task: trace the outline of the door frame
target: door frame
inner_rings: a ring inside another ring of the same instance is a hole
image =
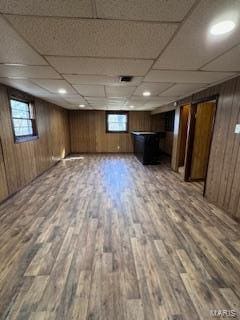
[[[187,136],[186,146],[185,153],[185,164],[184,177],[184,181],[191,181],[190,177],[191,173],[192,163],[192,158],[194,141],[195,131],[196,117],[197,107],[197,103],[191,103],[189,115],[188,127]]]
[[[7,176],[6,171],[6,165],[3,149],[2,140],[0,135],[0,161],[1,162],[2,162],[3,176],[5,184],[6,196],[3,197],[5,198],[0,198],[0,203],[1,203],[6,199],[8,198],[9,194],[9,188]],[[1,163],[0,162],[0,165],[1,165]]]
[[[190,115],[188,131],[186,148],[185,167],[184,177],[184,181],[198,181],[200,180],[198,179],[191,179],[190,177],[192,165],[193,146],[194,142],[195,131],[196,117],[197,108],[198,104],[206,102],[215,101],[215,111],[213,116],[213,120],[211,130],[210,144],[208,156],[207,161],[207,167],[206,174],[204,178],[205,179],[200,179],[201,181],[204,180],[204,188],[203,195],[205,195],[206,188],[206,184],[208,171],[209,161],[212,144],[214,129],[218,105],[219,95],[212,95],[214,96],[210,96],[194,100],[191,103]]]
[[[189,106],[189,109],[191,109],[191,102],[187,102],[185,103],[179,104],[175,110],[174,130],[173,135],[174,133],[173,142],[172,152],[171,161],[171,167],[173,171],[178,172],[179,168],[180,148],[181,144],[182,132],[182,111],[184,106]]]

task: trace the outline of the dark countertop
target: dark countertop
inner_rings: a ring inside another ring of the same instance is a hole
[[[130,133],[137,135],[149,135],[158,134],[156,132],[144,131],[140,132],[142,131],[139,132],[137,131],[133,131]]]

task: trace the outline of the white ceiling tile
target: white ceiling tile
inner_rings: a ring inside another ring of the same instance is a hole
[[[125,104],[125,99],[113,98],[100,98],[90,97],[86,97],[86,99],[91,106],[96,109],[105,109],[110,108],[121,109]]]
[[[77,17],[92,17],[92,9],[91,0],[80,0],[82,1],[76,0],[51,0],[53,1],[45,0],[38,1],[34,0],[0,0],[0,12],[5,13],[25,15],[44,16],[54,16]]]
[[[205,84],[198,83],[196,84],[190,84],[182,83],[180,84],[176,84],[167,90],[161,93],[160,96],[167,96],[178,97],[198,91],[199,91],[205,87],[207,85]]]
[[[188,18],[170,44],[153,67],[157,69],[189,69],[193,70],[198,69],[209,61],[211,60],[240,42],[240,25],[239,21],[240,5],[240,1],[232,0],[202,0],[192,13]],[[236,29],[229,34],[218,36],[214,36],[210,35],[209,30],[212,25],[222,20],[234,20],[236,23]]]
[[[140,84],[134,93],[134,95],[137,95],[142,96],[143,92],[146,91],[150,91],[152,96],[160,94],[163,91],[167,89],[173,85],[172,83],[156,83],[142,82],[144,83]]]
[[[113,97],[109,98],[105,98],[91,97],[87,97],[87,100],[95,102],[93,101],[98,101],[102,100],[100,101],[111,102],[117,102],[125,100],[125,98],[117,98]]]
[[[201,0],[183,24],[179,31],[150,71],[153,61],[167,44],[181,21],[195,2],[195,0],[130,0],[95,0],[98,19],[80,19],[92,17],[92,0],[64,0],[54,1],[43,0],[38,3],[34,0],[0,0],[0,11],[6,15],[0,17],[0,82],[53,102],[65,108],[78,108],[78,104],[86,104],[86,108],[122,110],[130,110],[130,105],[134,105],[134,110],[151,110],[175,100],[180,97],[196,92],[208,85],[233,77],[240,68],[240,28],[240,23],[236,19],[236,30],[229,34],[221,37],[210,37],[208,30],[211,25],[219,20],[240,18],[240,2],[236,0]],[[119,84],[119,75],[134,75],[132,82],[128,84]],[[66,88],[67,94],[61,96],[58,92],[58,88]],[[151,97],[141,97],[144,90],[151,91]],[[46,57],[51,66],[47,66]],[[38,52],[45,55],[44,59]],[[66,80],[61,79],[62,75]]]
[[[84,100],[78,95],[67,95],[63,97],[58,94],[52,94],[48,92],[49,93],[40,95],[37,96],[46,101],[48,101],[55,104],[67,109],[79,109],[79,104],[85,104],[85,109],[90,108],[91,110],[91,108],[88,103]]]
[[[75,110],[81,110],[83,109],[79,107],[79,104],[75,103],[70,103],[61,97],[60,97],[57,95],[51,94],[53,95],[50,95],[43,97],[43,99],[50,102],[51,103],[53,103],[66,109]],[[92,107],[86,103],[85,102],[85,106],[84,110],[92,109]]]
[[[157,107],[168,103],[176,100],[176,98],[174,97],[153,97],[142,99],[137,98],[139,97],[134,96],[130,99],[129,99],[125,105],[129,107],[130,105],[134,106],[134,111],[137,107],[137,109],[142,110],[152,109]]]
[[[76,93],[70,85],[64,80],[57,80],[39,79],[33,79],[32,81],[41,87],[49,91],[50,92],[58,94],[58,90],[61,88],[65,89],[68,92],[65,94],[72,95],[76,94]],[[64,98],[64,95],[61,96]],[[59,96],[61,97],[60,93]]]
[[[145,78],[145,81],[154,82],[159,82],[192,83],[211,83],[226,79],[234,75],[233,73],[221,72],[217,72],[195,71],[176,71],[156,70],[151,70]]]
[[[45,90],[34,84],[30,81],[25,79],[14,79],[4,78],[0,78],[0,83],[7,85],[25,92],[32,95],[37,96],[44,96],[49,94],[48,91]]]
[[[205,66],[202,70],[213,71],[230,71],[228,72],[240,71],[240,46],[238,46],[234,48],[221,56],[217,58]]]
[[[128,107],[130,106],[134,106],[135,108],[138,107],[143,107],[144,105],[149,99],[139,98],[138,96],[134,96],[132,97],[126,101],[125,105]]]
[[[45,55],[91,56],[112,57],[156,58],[160,52],[165,46],[177,28],[177,24],[128,22],[128,21],[111,20],[81,19],[34,17],[30,16],[20,16],[8,15],[7,18],[24,38],[28,40],[37,51]]]
[[[159,101],[158,103],[154,102],[155,103],[150,102],[145,104],[143,107],[144,109],[149,108],[154,109],[159,107],[160,106],[165,105],[175,100],[166,100],[164,101]]]
[[[83,97],[82,97],[79,95],[64,95],[63,99],[68,102],[68,103],[77,105],[82,104],[86,104],[86,102]]]
[[[72,107],[72,105],[67,103],[67,102],[60,98],[57,98],[45,97],[44,100],[49,102],[51,103],[67,109],[71,109]]]
[[[148,99],[140,99],[139,97],[133,96],[131,99],[127,100],[126,104],[125,102],[125,107],[130,110],[132,111],[139,110],[147,110],[153,108],[147,104],[152,100]],[[135,108],[130,108],[130,106],[132,106]]]
[[[62,77],[51,67],[49,66],[24,66],[4,65],[0,65],[0,77],[19,78],[47,78],[58,79]]]
[[[108,104],[106,105],[111,106],[121,106],[125,105],[125,101],[118,101],[120,102],[111,103],[113,102],[108,102]]]
[[[72,84],[75,85],[83,84],[94,85],[105,85],[114,84],[118,83],[119,80],[118,77],[101,75],[88,75],[68,74],[63,74],[63,77]]]
[[[102,104],[95,105],[91,105],[90,103],[90,107],[94,110],[106,110],[108,108],[107,105],[100,105]]]
[[[114,108],[119,109],[126,108],[125,104],[119,104],[113,105],[109,104],[108,103],[107,108]]]
[[[132,81],[129,83],[120,83],[119,81],[119,77],[117,76],[94,75],[68,75],[63,74],[62,76],[69,82],[72,84],[88,84],[107,85],[119,85],[124,86],[126,85],[135,86],[139,84],[142,81],[143,77],[133,77]]]
[[[150,111],[154,110],[154,107],[149,106],[146,106],[142,107],[138,107],[130,110],[133,111]]]
[[[126,86],[108,86],[107,85],[106,90],[107,97],[128,97],[134,92],[135,88],[136,87]]]
[[[5,20],[0,15],[0,44],[1,42],[0,49],[0,63],[10,63],[36,65],[45,65],[48,63],[37,53],[25,42],[21,38]]]
[[[174,97],[154,97],[156,98],[152,98],[147,101],[144,105],[144,107],[155,108],[162,105],[169,103],[176,100],[176,98]]]
[[[110,101],[109,100],[108,105],[114,105],[112,106],[117,105],[121,105],[125,104],[125,100],[118,100],[120,101],[116,101],[112,102],[114,101]]]
[[[86,100],[90,103],[99,103],[99,102],[103,103],[107,103],[108,99],[107,98],[95,97],[86,97]]]
[[[124,110],[128,110],[128,108],[123,105],[121,107],[115,106],[108,106],[106,110],[113,111]]]
[[[105,97],[105,95],[104,86],[100,85],[74,85],[74,87],[80,94],[84,96],[101,97]]]
[[[99,106],[94,106],[92,107],[94,111],[95,110],[108,110],[108,107],[107,106],[103,106],[97,105]]]
[[[122,19],[131,20],[154,21],[181,21],[184,17],[195,1],[193,0],[173,0],[169,1],[151,0],[134,0],[130,1],[118,0],[95,0],[96,4],[97,12],[97,16],[101,18],[105,18]]]
[[[100,75],[117,76],[122,75],[143,76],[147,73],[153,62],[153,60],[129,59],[123,59],[93,58],[71,57],[52,57],[48,56],[50,57],[46,57],[50,64],[59,72],[63,74],[82,75]]]
[[[55,99],[59,100],[58,99],[62,101],[64,101],[60,95],[59,97],[59,94],[50,93],[49,91],[45,90],[44,89],[44,94],[40,94],[39,96],[45,99]]]
[[[90,97],[86,97],[86,99],[90,104],[95,105],[116,105],[123,104],[125,103],[125,99],[109,98],[100,98]]]

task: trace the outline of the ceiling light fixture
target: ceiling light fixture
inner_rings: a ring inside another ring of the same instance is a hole
[[[226,21],[223,21],[213,25],[210,30],[210,32],[211,34],[217,36],[215,35],[220,35],[228,33],[232,31],[235,27],[235,23],[233,21],[229,20],[224,20]]]
[[[86,106],[84,104],[80,104],[79,106],[80,108],[84,108]]]
[[[144,91],[143,94],[143,96],[150,96],[151,94],[152,93],[148,91]]]
[[[130,105],[129,108],[133,109],[135,107],[132,105]]]
[[[61,88],[57,91],[61,94],[66,94],[67,91],[63,88]]]

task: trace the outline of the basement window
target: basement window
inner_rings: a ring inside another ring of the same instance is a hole
[[[33,140],[38,138],[36,124],[35,113],[33,104],[29,101],[20,100],[15,98],[10,98],[10,102],[11,116],[13,130],[14,136],[15,143],[22,142]]]
[[[106,132],[109,133],[127,133],[128,131],[128,112],[106,112]]]

